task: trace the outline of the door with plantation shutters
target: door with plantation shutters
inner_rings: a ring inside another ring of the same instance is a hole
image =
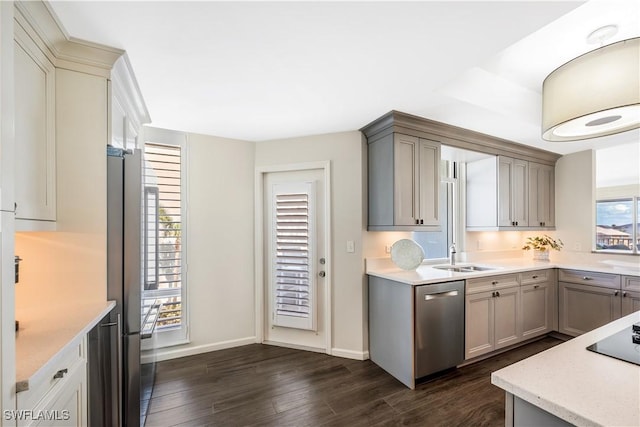
[[[325,230],[323,200],[324,193],[323,170],[313,170],[268,173],[265,180],[265,251],[267,258],[265,265],[267,281],[265,292],[265,341],[280,344],[325,349],[324,318],[324,293],[326,260],[323,245]]]

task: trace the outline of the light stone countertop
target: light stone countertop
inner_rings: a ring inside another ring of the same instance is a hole
[[[456,266],[473,265],[491,268],[491,270],[472,272],[454,272],[433,268],[433,265],[441,265],[447,263],[431,264],[427,260],[415,270],[403,270],[395,266],[389,258],[374,258],[366,260],[366,274],[404,283],[412,286],[437,283],[483,277],[545,269],[557,268],[633,276],[640,276],[640,264],[638,269],[604,262],[566,261],[534,261],[528,258],[513,258],[473,262],[458,262]]]
[[[111,301],[99,302],[60,307],[52,306],[22,311],[20,319],[20,328],[16,335],[16,392],[28,390],[30,381],[37,381],[50,365],[55,364],[57,360],[66,350],[79,343],[84,335],[88,333],[99,321],[115,307],[115,302]]]
[[[512,394],[574,425],[587,426],[640,426],[640,366],[586,350],[586,347],[626,328],[630,328],[633,323],[640,322],[640,311],[631,314],[545,351],[492,373],[492,383]]]

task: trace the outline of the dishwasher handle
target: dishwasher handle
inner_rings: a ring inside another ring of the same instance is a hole
[[[458,290],[451,290],[453,291],[448,291],[424,295],[424,300],[427,301],[431,300],[458,296],[459,294]]]

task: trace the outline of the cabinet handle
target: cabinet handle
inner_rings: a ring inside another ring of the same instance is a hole
[[[500,293],[498,292],[496,292],[496,296],[499,297],[500,297]]]
[[[64,375],[68,373],[68,369],[66,368],[58,371],[54,374],[53,379],[59,379],[64,377]]]
[[[619,291],[616,290],[614,293],[614,296],[618,296],[619,295]]]
[[[500,282],[496,281],[492,281],[491,283],[492,285],[496,285]]]
[[[583,279],[584,280],[593,280],[592,278],[588,276],[584,276]]]
[[[496,297],[496,292],[492,292],[492,297]]]
[[[534,289],[538,289],[539,287],[539,285],[534,285]]]
[[[416,225],[419,225],[419,219],[414,220],[416,221]]]
[[[421,226],[422,225],[424,224],[424,220],[422,218],[420,221]]]
[[[536,279],[540,276],[537,275],[534,275],[533,274],[532,279]]]
[[[622,295],[622,297],[627,297],[627,293],[625,290]]]

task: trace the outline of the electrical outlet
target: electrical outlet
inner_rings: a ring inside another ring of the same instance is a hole
[[[391,246],[389,245],[385,245],[385,252],[386,254],[390,254],[391,250]]]

